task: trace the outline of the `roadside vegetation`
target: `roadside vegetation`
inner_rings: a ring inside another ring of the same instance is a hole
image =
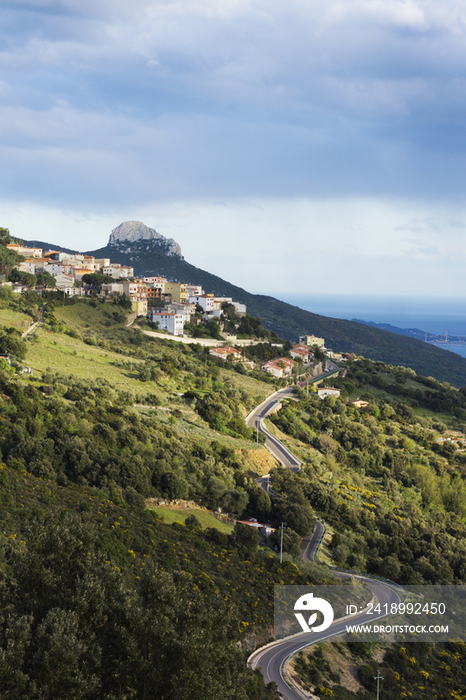
[[[466,584],[466,451],[463,443],[466,414],[466,391],[417,375],[411,370],[362,359],[348,362],[345,376],[327,381],[341,389],[341,397],[322,400],[299,389],[269,421],[304,463],[297,475],[264,460],[271,475],[274,499],[255,483],[264,449],[244,421],[245,416],[276,387],[268,376],[240,371],[233,363],[215,364],[200,345],[189,346],[147,337],[139,329],[125,326],[128,310],[123,298],[111,302],[66,300],[56,293],[14,295],[6,288],[0,288],[0,351],[9,357],[0,360],[0,674],[2,698],[75,698],[215,697],[262,700],[277,698],[273,687],[266,688],[260,674],[244,670],[246,653],[272,636],[273,585],[337,581],[327,567],[302,563],[299,554],[300,539],[312,531],[317,516],[325,519],[333,532],[326,553],[337,566],[382,576],[407,584]],[[323,697],[362,698],[372,691],[370,676],[380,653],[387,697],[461,698],[458,667],[465,659],[464,646],[392,646],[384,649],[348,650],[362,682],[356,696],[335,673],[331,658],[297,660],[299,675]],[[262,544],[255,529],[237,524],[223,532],[208,517],[192,511],[174,515],[144,506],[149,498],[186,499],[236,517],[284,522],[284,562],[277,558],[278,532]],[[110,618],[118,625],[121,644],[116,650],[110,631]],[[26,324],[42,319],[44,324],[22,340]],[[162,625],[153,618],[153,600],[163,608]],[[153,662],[155,653],[171,661],[163,671]],[[266,342],[255,347],[258,358],[272,347]],[[350,401],[365,399],[369,406],[358,410]],[[144,647],[144,629],[152,631]]]

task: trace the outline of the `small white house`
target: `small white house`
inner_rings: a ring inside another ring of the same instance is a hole
[[[334,396],[339,397],[342,391],[338,388],[332,387],[319,387],[318,386],[317,391],[318,396],[322,399],[326,398],[328,396]]]

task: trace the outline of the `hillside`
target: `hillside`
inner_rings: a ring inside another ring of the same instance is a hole
[[[109,301],[62,299],[55,293],[14,295],[6,287],[0,294],[3,339],[16,342],[14,366],[0,363],[0,454],[0,652],[10,643],[16,654],[3,654],[0,675],[3,700],[45,697],[33,692],[37,684],[55,699],[104,700],[120,696],[144,698],[141,679],[152,685],[153,697],[195,700],[219,696],[233,700],[277,700],[273,687],[266,688],[259,674],[245,671],[246,651],[270,639],[274,583],[298,584],[333,580],[328,568],[304,564],[299,557],[299,539],[312,530],[315,515],[325,519],[332,530],[325,554],[336,564],[414,585],[431,584],[459,585],[465,582],[466,525],[465,448],[466,393],[401,368],[367,360],[349,363],[346,377],[330,380],[341,388],[341,398],[330,397],[323,401],[298,389],[268,425],[304,462],[299,475],[271,467],[274,501],[255,484],[257,458],[265,451],[246,427],[242,418],[274,388],[260,374],[246,375],[205,358],[203,349],[145,337],[137,327],[125,328],[125,308]],[[408,691],[421,700],[453,697],[463,678],[465,645],[345,646],[333,641],[295,664],[302,683],[338,700],[358,700],[335,665],[345,658],[356,669],[362,691],[373,692],[372,678],[379,663],[385,680],[384,697],[395,700]],[[144,508],[144,498],[189,499],[204,507],[284,522],[285,560],[281,566],[271,544],[259,548],[256,530],[238,525],[228,534],[193,517],[161,520],[161,509]],[[21,342],[18,332],[45,302],[44,325]],[[359,410],[347,402],[358,396],[370,403]],[[33,374],[19,373],[26,360]],[[438,665],[448,652],[448,667]],[[214,675],[209,663],[216,658]]]
[[[351,321],[330,318],[309,312],[269,296],[253,294],[219,277],[192,265],[177,255],[169,254],[165,243],[152,240],[140,240],[131,242],[124,246],[109,245],[86,253],[98,258],[109,257],[112,261],[134,267],[136,274],[140,276],[162,275],[174,281],[183,281],[202,285],[205,290],[220,296],[229,296],[246,305],[250,315],[261,318],[265,328],[275,331],[281,337],[296,342],[300,335],[311,333],[325,338],[328,346],[338,352],[350,352],[377,360],[411,367],[418,373],[448,382],[457,387],[466,385],[466,359],[427,344],[417,339],[389,332]],[[27,241],[26,244],[36,244],[61,250],[59,246]]]

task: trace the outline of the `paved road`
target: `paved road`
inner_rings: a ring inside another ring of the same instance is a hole
[[[315,527],[314,532],[310,535],[302,539],[300,544],[301,552],[301,556],[305,561],[312,562],[315,560],[315,555],[317,548],[319,542],[324,532],[325,528],[321,521],[317,521]]]
[[[267,448],[278,461],[285,467],[294,472],[299,471],[301,463],[298,458],[265,428],[263,421],[271,412],[283,399],[293,394],[294,387],[290,386],[280,390],[274,393],[257,406],[246,418],[246,423],[248,427],[259,430],[266,438],[265,444]],[[325,372],[310,379],[309,384],[317,380],[326,378],[331,373],[339,370],[339,367],[333,363],[329,362],[329,369]]]
[[[247,426],[254,429],[257,429],[266,436],[266,440],[265,444],[267,448],[278,461],[285,467],[295,471],[299,471],[301,462],[297,457],[266,429],[263,423],[263,419],[286,397],[293,393],[293,387],[287,387],[276,392],[267,398],[260,404],[247,416],[246,421]]]
[[[291,688],[285,681],[282,674],[282,667],[286,659],[305,647],[346,631],[347,620],[336,620],[328,629],[320,633],[301,633],[290,639],[284,640],[262,650],[258,650],[250,659],[249,664],[251,668],[260,668],[266,683],[275,682],[281,695],[288,700],[303,700],[303,696]],[[356,577],[364,582],[376,597],[381,605],[400,602],[400,596],[386,584],[361,577]],[[351,618],[351,624],[357,624],[368,621],[365,613]],[[372,622],[384,616],[383,614],[374,614],[371,618]]]
[[[347,620],[336,620],[330,628],[320,633],[301,633],[289,639],[277,642],[265,648],[257,650],[249,659],[248,664],[251,668],[260,668],[266,683],[275,682],[282,697],[288,700],[303,700],[304,695],[290,687],[284,680],[283,671],[285,662],[289,657],[308,646],[346,631]],[[293,389],[290,387],[276,392],[263,402],[247,417],[246,422],[249,427],[257,427],[267,437],[266,446],[284,466],[296,471],[300,469],[300,461],[280,441],[269,433],[263,425],[262,421],[281,400],[292,393]],[[381,605],[400,602],[400,596],[392,585],[359,575],[354,577],[364,583],[371,591]],[[317,520],[314,532],[301,541],[301,556],[306,561],[314,561],[318,544],[324,532],[324,525]],[[367,617],[363,614],[351,617],[351,624],[367,623]],[[348,578],[352,574],[334,571],[339,578]],[[267,476],[256,481],[265,489]],[[384,617],[384,614],[373,614],[371,621]],[[400,586],[400,594],[403,590]]]

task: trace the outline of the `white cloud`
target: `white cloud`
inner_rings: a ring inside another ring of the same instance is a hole
[[[458,0],[305,0],[225,0],[31,0],[22,4],[5,3],[0,118],[0,185],[14,224],[25,238],[41,217],[49,238],[90,234],[88,248],[124,219],[139,218],[179,240],[189,260],[251,288],[266,289],[271,278],[288,291],[291,285],[328,285],[327,270],[337,269],[336,285],[371,289],[373,284],[388,287],[396,271],[406,289],[438,279],[448,263],[454,271],[465,261],[462,242],[465,153],[463,127],[466,104],[466,6]],[[451,291],[457,284],[453,273],[446,283]]]

